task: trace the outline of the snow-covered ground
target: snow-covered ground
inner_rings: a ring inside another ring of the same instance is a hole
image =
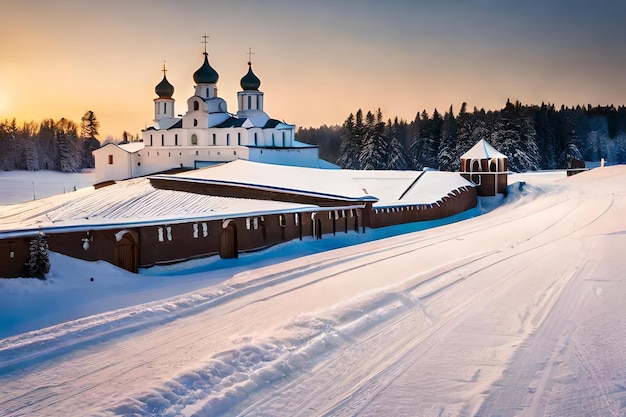
[[[349,234],[337,239],[288,244],[235,260],[210,259],[129,274],[105,263],[88,263],[53,254],[49,280],[0,280],[0,415],[54,416],[58,415],[253,416],[537,416],[617,416],[626,414],[626,261],[622,255],[626,242],[626,166],[600,168],[565,179],[562,172],[511,176],[509,197],[482,200],[483,208],[494,208],[484,215],[412,233],[377,239],[406,229],[384,229],[364,235]]]
[[[13,204],[42,198],[62,193],[70,192],[78,189],[92,186],[94,182],[94,177],[93,172],[86,172],[69,174],[56,171],[43,170],[41,171],[0,171],[0,204]]]

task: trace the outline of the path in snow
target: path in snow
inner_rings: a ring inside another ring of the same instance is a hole
[[[626,396],[626,327],[623,322],[626,262],[621,251],[626,241],[624,169],[620,167],[580,175],[542,195],[530,194],[483,216],[447,226],[332,251],[240,273],[220,285],[160,302],[114,311],[5,339],[0,345],[0,415],[68,415],[68,409],[86,415],[153,415],[182,416],[242,415],[305,416],[380,416],[623,415]]]

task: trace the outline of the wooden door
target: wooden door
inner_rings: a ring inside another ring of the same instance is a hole
[[[137,243],[130,233],[126,233],[121,238],[114,246],[114,265],[135,273],[138,272],[138,256]]]
[[[222,228],[220,235],[220,249],[219,253],[221,258],[225,259],[230,258],[238,258],[237,233],[236,226],[231,220],[226,227]]]

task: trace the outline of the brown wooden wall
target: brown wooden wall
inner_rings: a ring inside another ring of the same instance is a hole
[[[376,209],[368,206],[365,215],[368,227],[377,228],[400,224],[444,218],[466,211],[476,206],[477,202],[477,193],[474,187],[469,187],[465,190],[456,192],[455,195],[444,197],[442,202],[437,205],[417,205],[397,206],[392,208]]]
[[[91,261],[102,260],[133,270],[158,264],[171,263],[220,253],[220,237],[224,230],[224,222],[235,224],[237,253],[259,250],[280,243],[302,238],[330,238],[334,235],[357,231],[361,233],[365,227],[380,227],[410,222],[437,219],[462,212],[476,205],[476,191],[472,187],[452,197],[446,197],[440,205],[431,208],[421,207],[402,207],[391,210],[373,210],[369,204],[364,208],[300,213],[298,225],[295,220],[296,213],[277,214],[244,218],[225,219],[156,226],[147,226],[130,229],[118,228],[94,231],[54,233],[48,235],[49,250],[80,259]],[[24,263],[28,260],[30,238],[14,238],[0,241],[0,277],[24,276]],[[137,262],[133,264],[120,260],[116,246],[120,245],[114,234],[123,231],[132,236],[133,248],[136,252]],[[83,239],[89,239],[89,247],[85,250]],[[194,236],[194,225],[197,225],[197,237]],[[207,233],[204,237],[204,223]]]

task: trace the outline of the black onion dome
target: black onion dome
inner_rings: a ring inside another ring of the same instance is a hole
[[[257,90],[260,86],[260,80],[253,72],[251,68],[251,64],[252,63],[248,62],[249,68],[247,74],[241,79],[240,83],[242,90]]]
[[[217,83],[219,76],[217,72],[211,67],[208,61],[208,55],[205,51],[204,56],[204,62],[200,68],[193,74],[193,79],[196,84],[213,84]]]
[[[165,74],[162,80],[155,88],[155,92],[158,96],[160,98],[171,98],[174,93],[174,86],[170,84],[166,78]]]

